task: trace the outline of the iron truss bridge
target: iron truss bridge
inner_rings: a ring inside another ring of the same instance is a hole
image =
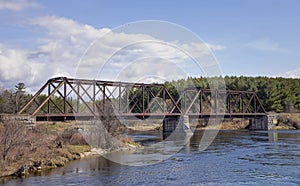
[[[187,115],[192,118],[222,117],[229,118],[249,118],[262,117],[266,115],[265,111],[260,100],[255,92],[250,91],[216,90],[197,88],[199,87],[188,88],[181,91],[174,91],[170,92],[163,84],[150,84],[138,83],[118,82],[94,80],[78,79],[73,79],[65,77],[51,78],[37,91],[35,95],[22,106],[18,113],[21,114],[29,114],[36,117],[37,120],[62,120],[83,119],[112,115],[125,118],[130,118],[135,117],[140,119],[155,118],[163,118],[167,116],[176,116]]]

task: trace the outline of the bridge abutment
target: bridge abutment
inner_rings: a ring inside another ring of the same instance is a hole
[[[35,117],[32,116],[28,114],[1,114],[0,117],[0,121],[4,122],[11,121],[15,121],[23,123],[25,126],[30,128],[35,127],[36,121]]]

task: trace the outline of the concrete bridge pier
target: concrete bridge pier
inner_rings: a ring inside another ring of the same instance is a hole
[[[266,116],[254,118],[250,118],[249,121],[250,124],[249,127],[250,130],[271,130],[277,123],[277,117],[273,115],[266,115]]]
[[[183,115],[179,116],[165,116],[165,118],[163,120],[163,133],[171,133],[175,131],[176,132],[191,132],[189,124],[189,116],[187,115]]]
[[[266,117],[264,116],[265,117],[260,117],[250,118],[249,121],[249,129],[252,130],[268,130],[268,125],[266,121]]]

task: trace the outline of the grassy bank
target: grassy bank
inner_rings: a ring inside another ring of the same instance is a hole
[[[79,131],[80,129],[75,121],[69,122],[37,122],[36,127],[30,129],[25,127],[23,124],[16,121],[8,121],[0,123],[0,177],[9,176],[22,176],[42,170],[64,166],[67,162],[79,159],[88,155],[95,155],[98,151],[93,151],[82,135]],[[110,143],[109,149],[104,149],[103,153],[115,150],[138,147],[138,144],[134,143],[133,139],[129,138],[128,136],[119,134],[113,137],[114,138]],[[13,143],[8,143],[9,140]],[[104,145],[107,142],[103,141]]]
[[[283,114],[279,114],[278,117],[278,125],[273,128],[275,130],[291,130],[300,129],[300,113],[285,113]]]
[[[32,129],[28,129],[21,124],[14,121],[6,121],[6,123],[1,123],[1,142],[0,146],[1,156],[0,165],[1,163],[0,172],[0,176],[18,176],[25,175],[31,172],[39,171],[43,169],[53,168],[63,166],[69,161],[79,159],[82,153],[92,150],[85,142],[83,138],[80,138],[76,132],[71,132],[69,136],[62,136],[70,129],[74,129],[75,127],[73,123],[38,123],[36,127]]]

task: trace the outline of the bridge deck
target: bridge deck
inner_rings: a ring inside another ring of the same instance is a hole
[[[102,116],[97,116],[86,114],[40,114],[35,116],[37,121],[56,121],[75,120],[89,120]],[[191,114],[187,114],[187,117],[188,115],[190,119],[213,118],[254,118],[263,117],[267,115],[264,113],[246,113],[242,114],[232,113],[227,113],[223,114],[217,113],[202,113],[196,114],[198,113],[193,113]],[[135,119],[142,119],[140,120],[147,119],[162,119],[165,117],[178,117],[182,115],[181,113],[174,113],[170,114],[130,114],[116,115],[117,118],[128,120]]]

